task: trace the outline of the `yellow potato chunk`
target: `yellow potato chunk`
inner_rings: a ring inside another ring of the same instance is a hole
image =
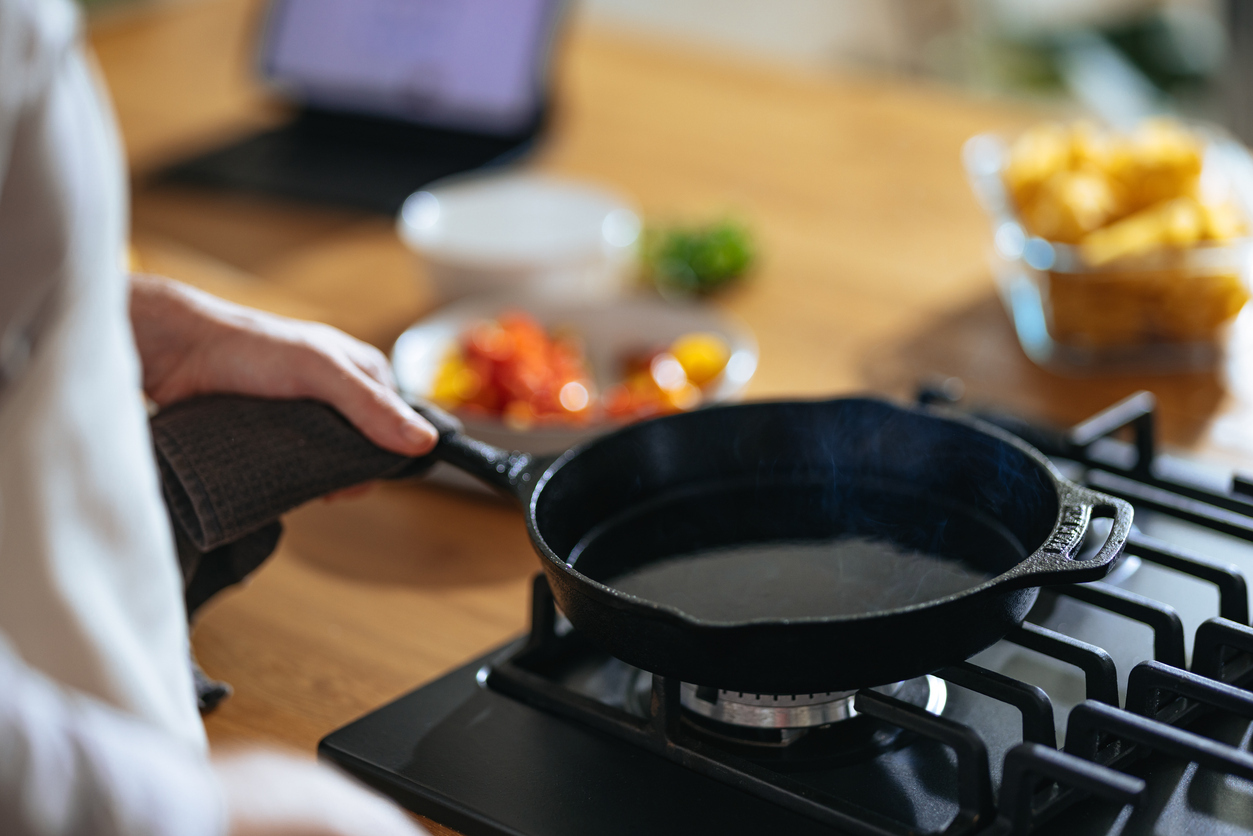
[[[1248,231],[1240,210],[1234,205],[1230,203],[1202,204],[1206,225],[1206,239],[1221,242],[1233,240],[1247,235]]]
[[[1205,235],[1207,228],[1206,210],[1194,198],[1185,197],[1164,201],[1090,233],[1080,243],[1080,250],[1088,265],[1099,267],[1121,258],[1143,255],[1167,245],[1182,247],[1195,244]]]
[[[1087,234],[1103,226],[1115,213],[1118,203],[1108,178],[1098,171],[1091,170],[1057,172],[1042,185],[1035,198],[1023,211],[1023,219],[1029,229],[1038,236],[1061,243],[1076,243]]]
[[[1133,134],[1131,163],[1119,178],[1129,186],[1132,208],[1143,207],[1167,199],[1195,193],[1203,161],[1203,145],[1198,137],[1178,122],[1166,119],[1148,120]]]
[[[1044,123],[1026,131],[1013,143],[1003,177],[1020,212],[1033,201],[1040,187],[1057,172],[1068,169],[1070,161],[1070,137],[1066,127],[1056,123]]]

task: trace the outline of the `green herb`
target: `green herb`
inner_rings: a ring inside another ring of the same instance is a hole
[[[742,277],[752,265],[755,257],[755,249],[748,228],[729,219],[708,225],[651,229],[645,233],[642,252],[645,273],[661,290],[674,290],[691,294],[706,294],[718,290]]]

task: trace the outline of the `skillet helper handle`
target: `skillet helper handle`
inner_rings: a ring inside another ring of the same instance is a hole
[[[505,450],[467,436],[461,421],[454,416],[426,401],[413,400],[408,404],[433,425],[439,433],[439,440],[433,452],[413,461],[404,474],[416,474],[424,472],[437,461],[444,461],[490,485],[523,500],[530,493],[532,475],[528,469],[533,457],[529,454]]]
[[[1131,531],[1133,511],[1129,502],[1077,485],[1071,485],[1063,492],[1063,500],[1056,525],[1046,542],[1016,568],[1018,586],[1036,586],[1059,583],[1081,583],[1099,580],[1105,576],[1122,553]],[[1077,560],[1087,530],[1093,517],[1112,518],[1111,529],[1097,554],[1086,560]]]

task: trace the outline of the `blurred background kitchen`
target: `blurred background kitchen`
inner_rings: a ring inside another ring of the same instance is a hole
[[[1238,141],[1253,142],[1253,6],[1232,1],[822,0],[585,0],[566,7],[543,79],[551,104],[539,133],[492,177],[540,176],[540,188],[572,188],[544,199],[594,226],[602,293],[549,292],[520,303],[557,341],[580,312],[548,316],[575,297],[622,313],[605,319],[586,318],[577,342],[604,393],[645,366],[670,410],[726,398],[815,397],[866,391],[907,402],[921,385],[1050,425],[1066,427],[1142,389],[1155,393],[1160,442],[1219,475],[1253,467],[1253,338],[1249,334],[1247,220],[1226,239],[1194,239],[1237,248],[1231,311],[1181,353],[1142,352],[1136,343],[1102,355],[1099,335],[1068,354],[1054,344],[1063,249],[979,190],[982,175],[999,184],[1010,142],[1034,125],[1083,119],[1129,131],[1148,116],[1176,117],[1202,149],[1225,147],[1236,193],[1248,159]],[[458,387],[462,367],[445,366],[451,350],[479,351],[465,329],[500,312],[466,290],[493,268],[480,259],[512,234],[474,217],[469,256],[436,240],[463,205],[538,206],[538,193],[467,195],[436,183],[401,214],[255,184],[269,157],[251,155],[252,186],[225,189],[217,154],[289,123],[295,108],[261,83],[258,51],[266,5],[258,0],[86,0],[92,41],[116,108],[133,177],[133,259],[138,268],[166,274],[246,304],[333,324],[386,350],[415,351],[414,367],[396,368],[402,384],[425,396],[439,380],[487,434],[492,416],[506,444],[569,442],[539,412],[485,405]],[[215,741],[277,739],[308,749],[329,729],[522,629],[533,558],[514,510],[488,499],[428,486],[387,486],[360,500],[296,511],[277,559],[245,591],[213,605],[194,637],[204,668],[236,685],[237,695],[207,721]],[[602,430],[594,391],[561,390],[578,434]],[[990,163],[970,151],[977,135],[1000,137]],[[617,341],[609,359],[596,359],[598,334]],[[713,334],[719,343],[693,346],[680,338]],[[1032,256],[1034,240],[1049,247],[1046,263]]]
[[[1222,2],[1162,2],[1034,3],[1015,0],[941,0],[921,3],[789,2],[765,9],[754,3],[636,3],[599,0],[585,4],[585,15],[607,24],[690,38],[813,69],[934,80],[963,87],[975,93],[1033,99],[1040,102],[1090,101],[1098,90],[1121,84],[1122,94],[1146,98],[1154,106],[1213,116],[1217,78],[1228,46],[1224,33],[1227,11]]]
[[[596,26],[654,36],[818,72],[857,73],[939,81],[974,92],[1056,103],[1071,101],[1090,103],[1099,90],[1118,89],[1158,108],[1214,118],[1222,113],[1220,76],[1234,37],[1239,38],[1245,16],[1239,4],[1199,0],[1118,0],[1040,4],[1017,0],[933,0],[879,3],[862,0],[788,0],[766,8],[752,2],[585,0],[574,5],[572,13]],[[160,5],[162,0],[81,0],[96,16]]]

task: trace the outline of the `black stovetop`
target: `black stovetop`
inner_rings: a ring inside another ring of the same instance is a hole
[[[1253,702],[1253,641],[1244,576],[1253,572],[1253,496],[1241,478],[1155,454],[1152,445],[1152,399],[1139,395],[1064,433],[1050,433],[994,416],[1049,454],[1071,477],[1134,502],[1137,529],[1121,563],[1106,581],[1044,593],[1022,629],[960,666],[938,671],[931,682],[915,681],[894,697],[868,691],[857,694],[858,717],[839,734],[855,730],[855,742],[823,748],[820,729],[806,745],[763,749],[721,742],[679,709],[677,684],[631,668],[584,642],[554,610],[541,576],[536,584],[532,632],[326,736],[319,752],[412,809],[470,835],[572,836],[576,834],[904,834],[908,833],[1253,834],[1253,757],[1249,753]],[[930,684],[948,695],[938,717],[923,708]],[[1137,431],[1131,444],[1109,438],[1126,424]]]

